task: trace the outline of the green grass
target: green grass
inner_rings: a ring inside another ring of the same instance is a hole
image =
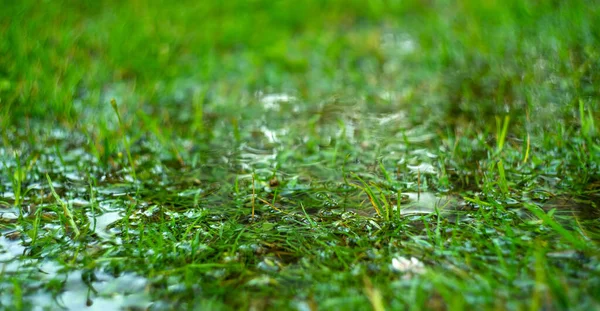
[[[3,3],[0,13],[0,279],[0,310],[28,310],[43,300],[50,310],[63,306],[80,309],[87,303],[111,303],[112,308],[191,309],[225,310],[274,309],[326,310],[599,309],[600,284],[600,135],[600,6],[593,1],[282,1],[235,1],[220,2],[112,1],[16,1]]]

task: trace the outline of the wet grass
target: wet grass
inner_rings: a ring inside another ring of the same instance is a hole
[[[590,1],[412,1],[241,1],[186,3],[151,2],[10,2],[0,12],[0,309],[25,310],[38,306],[49,308],[262,310],[267,309],[326,310],[436,309],[589,310],[600,308],[600,169],[599,108],[600,62],[600,6]]]

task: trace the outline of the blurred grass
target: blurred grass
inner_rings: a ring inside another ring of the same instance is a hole
[[[584,1],[555,2],[549,1],[320,1],[272,1],[182,2],[172,6],[169,2],[114,1],[62,1],[52,2],[21,1],[5,3],[1,14],[0,73],[3,118],[12,117],[5,124],[18,123],[28,118],[57,120],[71,126],[76,124],[83,109],[107,104],[109,99],[101,98],[100,93],[109,85],[121,82],[137,95],[127,105],[138,110],[142,104],[157,105],[165,92],[185,79],[212,85],[225,84],[225,88],[235,92],[285,88],[299,90],[303,96],[314,100],[333,90],[344,91],[362,83],[374,84],[360,76],[364,66],[375,73],[379,83],[394,84],[394,75],[385,75],[385,66],[394,63],[396,57],[383,50],[381,44],[386,29],[398,29],[417,39],[420,49],[403,63],[402,79],[425,84],[456,107],[474,115],[487,113],[487,101],[500,105],[525,104],[534,105],[539,101],[572,101],[598,95],[599,39],[597,3]],[[553,76],[560,80],[561,84],[542,87]],[[342,86],[318,86],[343,78]],[[547,62],[545,68],[537,62]]]

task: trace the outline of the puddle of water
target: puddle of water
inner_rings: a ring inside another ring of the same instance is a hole
[[[270,110],[279,111],[281,102],[288,102],[296,100],[295,97],[285,93],[262,94],[262,92],[258,92],[258,96],[260,97],[260,101],[265,108]]]
[[[75,198],[67,201],[68,204],[75,206],[81,207],[88,206],[90,202],[86,200],[79,198]]]
[[[552,214],[552,218],[567,230],[571,230],[578,231],[590,240],[596,241],[600,241],[600,196],[594,195],[569,196],[565,195],[561,195],[550,199],[542,204],[534,203],[548,214]],[[524,218],[532,219],[537,219],[537,217],[533,216],[530,211],[521,208],[520,213]]]
[[[403,123],[406,124],[407,122],[407,117],[405,111],[400,111],[402,112],[398,112],[386,114],[382,114],[381,116],[375,117],[375,121],[381,126],[389,124]],[[388,93],[385,93],[387,94],[382,96],[386,96],[391,97],[392,95]]]
[[[287,129],[277,130],[272,130],[266,127],[267,126],[263,126],[260,128],[264,135],[270,143],[278,143],[279,141],[278,136],[287,134]]]
[[[9,209],[7,210],[3,209],[1,213],[0,211],[0,223],[13,223],[17,220],[19,216],[18,212],[13,210],[14,209]]]
[[[5,199],[13,200],[15,199],[15,195],[14,192],[10,191],[6,191],[2,193],[2,197]]]
[[[117,184],[113,184],[109,186],[111,187],[100,187],[95,191],[97,191],[99,195],[111,196],[115,197],[128,195],[133,193],[134,192],[133,187],[132,187],[128,185]],[[105,181],[101,177],[101,182]]]
[[[588,197],[558,196],[544,203],[542,207],[545,211],[549,211],[553,209],[556,209],[555,215],[560,216],[575,216],[581,219],[595,219],[600,218],[600,197],[596,197],[592,196]]]
[[[94,233],[102,239],[107,240],[113,238],[113,234],[110,233],[108,229],[109,226],[116,221],[122,218],[119,211],[109,211],[105,212],[98,216],[88,215],[89,221],[94,224],[95,223]]]
[[[29,280],[36,280],[23,287],[23,300],[29,303],[33,306],[32,310],[53,310],[57,309],[68,310],[121,310],[131,308],[147,309],[152,302],[146,288],[149,282],[144,278],[132,273],[125,273],[117,277],[102,271],[95,271],[90,276],[80,271],[64,273],[62,267],[56,263],[51,261],[38,262],[37,260],[18,261],[12,260],[21,254],[26,249],[19,243],[0,236],[0,262],[6,259],[11,262],[0,265],[0,270],[3,276],[8,278],[14,275],[26,274]],[[0,305],[10,305],[12,301],[12,285],[0,280]],[[40,289],[39,285],[48,283],[58,280],[64,283],[61,293],[55,297],[52,293]]]
[[[401,215],[428,214],[435,213],[437,210],[445,212],[456,208],[459,204],[459,199],[449,196],[436,196],[435,194],[428,192],[422,192],[420,193],[403,193],[408,199],[408,203],[401,203]]]
[[[67,278],[65,286],[65,292],[59,296],[58,301],[62,302],[68,310],[112,310],[121,309],[129,307],[148,307],[150,303],[149,297],[145,290],[147,283],[146,279],[140,277],[133,274],[124,274],[116,278],[103,272],[94,273],[95,279],[90,285],[96,291],[95,295],[82,281],[82,273],[79,271],[70,274]]]
[[[240,153],[237,159],[238,163],[243,170],[253,170],[256,172],[259,168],[272,167],[275,162],[277,158],[277,153],[273,150],[267,150],[257,149],[244,145],[240,146]],[[276,139],[276,135],[272,138]]]
[[[116,277],[101,271],[94,272],[91,277],[84,275],[81,271],[77,271],[66,274],[61,272],[61,267],[53,262],[45,262],[39,266],[41,281],[49,281],[53,279],[62,279],[64,282],[63,292],[55,298],[49,293],[39,291],[25,298],[31,301],[35,306],[34,310],[43,310],[49,308],[56,308],[58,304],[66,310],[120,310],[128,308],[141,308],[146,309],[151,303],[150,297],[145,289],[147,284],[146,279],[130,273],[126,273]],[[83,280],[92,278],[88,284]]]
[[[421,215],[432,214],[438,211],[443,215],[452,217],[454,213],[459,212],[462,207],[462,200],[455,196],[443,195],[438,196],[433,193],[429,192],[414,193],[402,193],[403,199],[400,205],[400,213],[404,216]],[[345,209],[349,212],[353,212],[364,217],[373,217],[376,215],[376,211],[372,208],[366,209]],[[391,202],[394,213],[397,209],[396,202]]]
[[[436,172],[435,168],[430,164],[426,163],[421,163],[421,164],[413,166],[411,165],[407,165],[407,168],[414,172],[417,172],[429,174],[435,174]]]
[[[21,245],[20,240],[11,240],[0,234],[0,262],[8,262],[13,260],[22,255],[26,248]],[[0,271],[3,271],[5,267],[1,267]]]
[[[71,181],[74,181],[81,182],[85,180],[82,176],[74,172],[70,172],[65,174],[64,177]]]
[[[410,279],[416,275],[424,274],[426,270],[424,263],[418,260],[417,258],[413,257],[409,259],[401,256],[397,256],[392,259],[391,270],[403,274],[403,279]]]
[[[381,46],[386,49],[402,55],[403,54],[409,54],[415,51],[417,47],[417,44],[408,34],[402,33],[389,32],[382,35],[381,40]]]

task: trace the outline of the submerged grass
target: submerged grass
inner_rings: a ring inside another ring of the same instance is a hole
[[[592,310],[599,308],[600,276],[600,140],[598,129],[600,93],[600,5],[589,1],[304,1],[155,2],[6,2],[0,12],[0,181],[0,309],[13,310],[100,307],[115,309],[301,310],[542,309]]]

